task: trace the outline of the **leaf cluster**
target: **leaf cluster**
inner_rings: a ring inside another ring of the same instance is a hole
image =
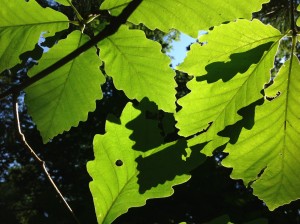
[[[89,114],[96,110],[103,114],[91,124],[105,124],[105,129],[95,133],[93,143],[94,159],[87,163],[87,171],[92,178],[89,186],[92,194],[98,223],[110,223],[133,207],[144,206],[147,199],[167,197],[174,193],[173,187],[188,181],[192,171],[203,164],[206,158],[213,156],[221,161],[222,166],[232,168],[231,179],[239,179],[261,199],[271,211],[300,198],[300,179],[296,171],[300,169],[299,150],[299,86],[299,21],[294,0],[271,2],[266,13],[266,0],[257,0],[241,4],[239,0],[224,1],[174,0],[157,1],[151,0],[133,0],[77,1],[59,0],[52,8],[43,8],[36,2],[2,0],[0,30],[0,71],[3,75],[2,82],[11,85],[20,72],[26,73],[28,78],[15,86],[2,88],[1,99],[11,94],[15,96],[24,90],[26,108],[42,137],[44,143],[49,143],[89,119]],[[198,41],[191,45],[185,61],[174,70],[170,66],[171,60],[166,54],[171,39],[177,39],[179,31],[197,38],[198,30],[206,30],[205,34],[198,37]],[[116,106],[111,100],[113,95],[119,95],[121,99]],[[284,14],[289,14],[289,20],[282,22],[277,18],[284,18]],[[253,11],[261,20],[252,18]],[[280,22],[279,30],[273,27]],[[106,116],[110,111],[116,114]],[[165,33],[170,33],[166,39]]]

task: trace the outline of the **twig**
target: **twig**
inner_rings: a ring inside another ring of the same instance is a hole
[[[43,160],[39,157],[28,143],[26,140],[25,136],[22,132],[20,124],[18,109],[18,104],[17,97],[19,97],[15,94],[13,94],[13,104],[14,118],[14,122],[17,129],[17,133],[20,140],[22,144],[30,153],[39,164],[41,167],[46,176],[58,195],[65,206],[71,214],[74,220],[77,224],[81,224],[80,223],[78,219],[75,215],[73,211],[67,202],[58,188],[51,177],[47,169],[45,161]]]
[[[69,62],[74,59],[82,53],[89,49],[95,45],[100,41],[110,36],[116,32],[122,24],[126,22],[129,17],[140,4],[143,0],[133,0],[128,4],[119,16],[115,17],[111,20],[110,24],[105,27],[102,31],[90,40],[69,54],[55,63],[38,73],[33,77],[29,78],[19,85],[15,86],[0,94],[0,100],[7,96],[13,93],[19,95],[20,91],[21,91],[34,83],[47,76],[56,70]]]

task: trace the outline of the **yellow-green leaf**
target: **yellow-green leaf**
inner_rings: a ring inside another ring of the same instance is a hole
[[[245,1],[241,4],[240,0],[209,0],[211,1],[203,0],[156,0],[143,0],[139,7],[133,13],[129,18],[129,21],[137,24],[142,23],[153,30],[157,28],[168,33],[170,29],[174,28],[192,36],[197,37],[199,30],[205,30],[213,26],[219,25],[223,22],[228,21],[232,21],[239,18],[243,18],[250,19],[252,16],[252,12],[259,11],[263,3],[269,2],[269,0],[259,0]],[[101,9],[111,10],[109,11],[114,15],[118,15],[131,0],[107,0],[102,3]]]
[[[187,181],[190,177],[189,172],[204,161],[204,157],[198,152],[193,151],[189,158],[182,159],[185,155],[186,142],[181,140],[165,144],[161,143],[162,145],[148,149],[147,142],[141,142],[135,146],[137,142],[136,135],[139,135],[143,139],[148,138],[146,130],[136,133],[138,126],[141,130],[145,129],[144,123],[152,123],[158,125],[157,121],[151,120],[147,120],[145,113],[141,113],[138,109],[134,108],[131,103],[128,103],[123,111],[119,124],[115,122],[107,122],[106,127],[106,133],[103,135],[96,135],[94,139],[94,150],[95,160],[88,162],[87,169],[93,180],[90,184],[90,189],[92,193],[95,206],[98,223],[111,224],[117,217],[126,212],[132,207],[144,206],[146,199],[166,197],[173,194],[173,190],[172,186],[180,184]],[[133,131],[129,128],[134,126]]]
[[[117,32],[99,43],[100,51],[100,57],[105,63],[105,70],[108,75],[112,77],[116,88],[124,91],[128,98],[132,99],[136,99],[140,101],[145,97],[157,104],[159,108],[167,112],[175,112],[175,92],[176,83],[174,79],[175,73],[170,66],[170,58],[161,52],[161,45],[154,41],[147,39],[143,31],[137,30],[130,30],[125,26],[121,26]]]
[[[20,62],[19,55],[27,51],[32,50],[42,34],[45,36],[49,35],[53,35],[58,31],[68,28],[68,18],[64,15],[49,8],[42,8],[36,1],[30,0],[28,3],[23,0],[1,0],[0,15],[1,15],[0,22],[0,41],[1,45],[0,50],[0,72],[8,68],[12,67]]]
[[[91,48],[70,62],[56,70],[56,71],[39,81],[35,83],[26,89],[26,101],[29,112],[42,136],[44,142],[48,142],[52,138],[64,131],[68,131],[70,128],[78,125],[79,121],[86,121],[88,113],[94,110],[96,106],[96,100],[102,99],[102,94],[100,86],[105,80],[99,68],[101,62],[97,56],[95,48]],[[87,36],[83,35],[78,31],[74,31],[65,39],[60,41],[44,55],[37,66],[30,70],[29,76],[33,76],[40,71],[52,64],[77,48],[89,39]]]
[[[258,107],[255,114],[255,123],[252,129],[249,130],[243,129],[238,140],[235,144],[229,144],[225,151],[230,154],[221,162],[224,166],[233,168],[231,177],[235,179],[243,179],[244,183],[247,184],[254,180],[252,187],[255,194],[266,203],[271,211],[282,205],[290,203],[292,201],[300,198],[300,177],[298,173],[300,169],[300,160],[299,156],[300,142],[300,117],[299,113],[300,109],[300,102],[299,98],[300,92],[300,75],[299,77],[300,66],[298,58],[294,56],[283,65],[275,79],[275,83],[265,91],[268,96],[273,97],[279,93],[281,94],[271,101],[266,101],[263,105]]]
[[[194,135],[209,128],[207,132],[191,139],[189,142],[189,147],[216,139],[209,143],[203,152],[207,155],[211,155],[214,148],[224,144],[227,140],[218,136],[218,132],[224,129],[227,125],[231,125],[242,118],[237,112],[240,109],[252,103],[262,97],[260,92],[263,88],[264,84],[268,82],[270,78],[270,71],[273,66],[275,56],[279,42],[282,36],[279,31],[256,20],[252,21],[238,20],[238,21],[217,27],[199,40],[206,43],[203,47],[198,44],[194,44],[185,61],[179,68],[181,70],[195,76],[187,85],[192,92],[177,101],[183,108],[176,114],[177,126],[179,129],[179,134],[186,137]]]

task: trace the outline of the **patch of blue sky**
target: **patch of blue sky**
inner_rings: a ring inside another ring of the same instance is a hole
[[[179,40],[175,41],[172,42],[172,49],[167,53],[172,59],[172,67],[174,68],[183,62],[186,56],[188,49],[189,46],[197,41],[197,38],[193,38],[181,32]],[[198,38],[202,35],[206,33],[206,31],[199,31]]]

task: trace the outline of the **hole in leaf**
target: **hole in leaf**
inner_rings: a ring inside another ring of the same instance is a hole
[[[118,160],[115,162],[116,166],[122,166],[123,165],[123,161],[122,160]]]

